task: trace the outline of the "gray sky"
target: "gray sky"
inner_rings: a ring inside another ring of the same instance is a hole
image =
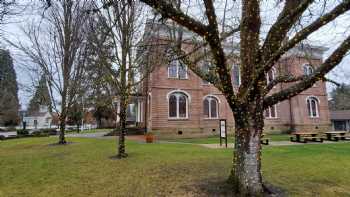
[[[344,38],[348,29],[350,18],[348,14],[347,14],[321,29],[309,38],[311,44],[328,47],[330,49],[325,53],[324,58],[325,58],[337,47]],[[26,91],[23,85],[32,85],[33,74],[27,70],[22,57],[19,52],[15,50],[5,43],[1,43],[2,47],[6,48],[10,50],[14,60],[18,83],[20,84],[19,97],[22,108],[25,108],[33,93],[34,92]],[[19,27],[23,26],[34,19],[38,18],[38,14],[42,12],[42,9],[37,10],[27,9],[19,15],[11,19],[11,23],[7,24],[2,27],[3,32],[3,36],[15,42],[20,41],[25,43],[26,41]],[[348,65],[350,62],[350,58],[348,55],[328,76],[332,79],[338,82],[350,83],[350,68]],[[266,22],[262,28],[262,32],[270,27],[274,19],[278,16],[278,12],[271,12],[271,10],[275,8],[276,5],[267,3],[264,7],[262,15],[263,22]],[[334,86],[331,84],[327,84],[328,92]],[[198,16],[197,11],[193,16]],[[331,8],[332,4],[328,7]]]

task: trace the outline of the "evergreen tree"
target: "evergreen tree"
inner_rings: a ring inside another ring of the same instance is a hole
[[[19,107],[18,92],[18,88],[16,78],[16,74],[14,68],[12,57],[10,55],[9,51],[4,50],[0,50],[0,125],[7,126],[12,126],[17,125],[19,118],[18,113]]]
[[[50,112],[51,110],[51,102],[49,92],[46,81],[45,76],[42,76],[40,80],[38,85],[36,86],[36,90],[34,95],[32,99],[30,101],[28,108],[28,113],[29,115],[39,111],[41,105],[49,107],[48,108]]]
[[[329,105],[332,110],[350,110],[350,85],[343,84],[338,87],[334,89],[331,93],[331,100],[329,101]]]

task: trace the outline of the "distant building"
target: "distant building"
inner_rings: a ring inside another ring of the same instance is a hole
[[[350,110],[341,110],[337,111],[330,111],[330,117],[332,124],[332,129],[336,131],[350,131]]]
[[[47,106],[40,106],[40,108],[38,112],[34,112],[29,116],[24,116],[23,119],[23,124],[25,124],[27,129],[33,129],[50,128],[54,126],[53,122],[52,121],[54,117],[54,114],[48,111],[48,110]]]

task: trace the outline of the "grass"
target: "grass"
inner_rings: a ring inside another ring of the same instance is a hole
[[[82,196],[217,196],[223,192],[219,186],[225,181],[230,170],[232,150],[228,149],[211,149],[189,144],[145,144],[127,141],[127,150],[129,158],[122,160],[113,160],[108,157],[115,155],[116,144],[114,140],[108,140],[69,138],[68,140],[74,143],[64,146],[49,146],[49,144],[56,142],[57,138],[33,138],[10,140],[0,142],[0,196],[31,196],[35,197]],[[336,143],[334,144],[322,144],[276,147],[263,147],[263,176],[269,182],[287,190],[290,196],[350,196],[350,143]]]
[[[176,142],[188,143],[199,144],[218,144],[220,141],[218,134],[217,136],[213,136],[196,138],[191,138],[175,139],[171,139],[165,141]],[[270,141],[288,141],[290,140],[290,136],[287,134],[268,134],[267,133],[266,138],[270,138]],[[234,137],[232,136],[228,136],[228,143],[233,143],[234,141]]]

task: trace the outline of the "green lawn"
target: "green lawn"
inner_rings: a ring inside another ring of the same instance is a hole
[[[68,138],[73,143],[65,146],[48,146],[58,140],[52,137],[48,138],[29,138],[4,141],[0,141],[0,197],[15,196],[51,197],[72,196],[208,196],[219,196],[222,191],[219,186],[224,182],[229,173],[232,155],[232,149],[211,149],[189,144],[145,144],[127,141],[127,148],[130,158],[123,160],[113,160],[108,158],[115,154],[115,140],[107,140]],[[267,181],[287,190],[290,196],[350,196],[350,143],[340,143],[338,144],[326,144],[272,147],[265,146],[263,150],[263,175]]]
[[[165,141],[176,142],[188,143],[201,144],[218,144],[220,141],[219,136],[210,136],[208,137],[192,138],[174,139],[165,140]],[[265,136],[267,137],[265,138],[270,138],[270,141],[288,141],[290,140],[290,136],[287,134],[269,134]],[[232,136],[228,136],[228,143],[233,143],[234,141],[234,137]]]

